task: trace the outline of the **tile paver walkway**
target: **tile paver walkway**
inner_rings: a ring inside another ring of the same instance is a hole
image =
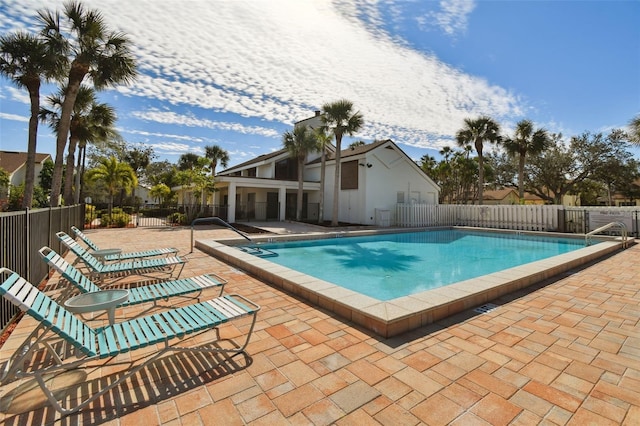
[[[469,311],[402,336],[384,340],[266,284],[196,250],[190,254],[190,230],[181,228],[163,229],[136,229],[88,231],[99,246],[121,246],[128,251],[175,245],[188,260],[183,276],[213,272],[230,281],[224,291],[243,295],[263,306],[246,356],[229,357],[186,353],[170,354],[142,369],[140,373],[78,414],[62,418],[50,408],[33,382],[25,381],[0,387],[0,420],[7,424],[216,425],[332,424],[345,425],[487,424],[496,425],[562,424],[573,425],[640,424],[640,276],[640,244],[583,269],[530,290],[494,301],[500,307],[483,315]],[[117,357],[122,364],[108,363],[102,368],[72,373],[65,380],[76,383],[75,392],[88,392],[100,380],[110,380],[130,362],[141,362],[144,350]],[[0,351],[1,367],[34,324],[25,317]],[[228,230],[206,229],[196,231],[196,239],[230,235]],[[246,329],[243,323],[222,329],[223,335],[241,336]],[[117,310],[119,319],[138,314],[140,306]],[[49,290],[59,282],[56,274],[48,282]],[[207,335],[192,344],[206,343]]]

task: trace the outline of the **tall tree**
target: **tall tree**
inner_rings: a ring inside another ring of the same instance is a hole
[[[79,89],[73,109],[69,129],[69,142],[65,175],[63,197],[66,202],[70,203],[79,201],[80,180],[80,168],[79,166],[74,181],[75,155],[78,146],[86,147],[86,143],[106,140],[116,134],[114,126],[116,119],[115,110],[106,103],[98,103],[95,90],[90,87],[82,85]],[[48,97],[48,102],[52,109],[42,108],[40,112],[40,118],[49,123],[52,129],[57,132],[60,126],[60,113],[66,89],[62,88],[57,95]]]
[[[321,153],[321,170],[320,183],[319,202],[318,223],[322,224],[324,221],[324,192],[326,176],[326,164],[327,150],[331,142],[331,135],[327,133],[323,127],[320,127],[313,130],[315,135],[318,147]]]
[[[185,153],[180,156],[178,160],[178,170],[182,171],[186,171],[193,168],[198,166],[201,157],[194,153]]]
[[[60,115],[60,120],[56,143],[56,154],[51,197],[52,206],[58,206],[58,197],[62,183],[63,158],[73,110],[77,95],[84,78],[88,76],[97,90],[131,82],[136,77],[136,68],[133,54],[130,50],[130,41],[126,36],[118,32],[110,31],[101,13],[96,10],[88,10],[78,1],[65,2],[62,18],[59,13],[45,10],[39,12],[39,19],[42,25],[41,34],[49,40],[65,41],[58,44],[61,48],[61,53],[69,58],[70,68]]]
[[[323,127],[335,137],[336,146],[335,159],[334,190],[332,217],[332,226],[337,226],[339,222],[339,206],[341,163],[341,145],[342,139],[345,134],[352,136],[361,129],[364,123],[362,113],[353,111],[353,102],[343,99],[335,102],[323,105],[322,109],[323,113],[322,115]]]
[[[623,164],[629,161],[631,155],[625,148],[624,133],[614,129],[609,135],[584,133],[579,136],[572,137],[568,146],[562,142],[562,135],[552,135],[553,142],[550,147],[537,156],[532,157],[525,167],[525,185],[528,191],[552,203],[561,204],[563,196],[576,190],[579,185],[586,180],[593,179],[599,182],[603,182],[600,178],[607,173],[613,174],[609,169],[612,164]]]
[[[631,142],[635,144],[640,145],[640,115],[636,115],[629,123],[629,135]]]
[[[128,163],[134,171],[140,182],[140,176],[143,176],[143,180],[146,181],[146,168],[155,157],[155,155],[152,147],[147,147],[141,146],[139,147],[134,147],[127,150],[124,155],[124,161]],[[136,194],[134,187],[133,198],[135,199]]]
[[[217,145],[210,146],[205,146],[205,157],[210,160],[211,164],[210,163],[211,175],[213,177],[215,177],[216,169],[219,163],[223,167],[227,167],[230,159],[228,152]]]
[[[297,161],[297,169],[298,185],[296,202],[296,220],[300,222],[302,218],[303,200],[303,179],[304,163],[308,154],[317,150],[318,146],[317,140],[312,130],[305,126],[296,126],[292,132],[287,131],[283,135],[282,141],[284,146],[287,150]]]
[[[30,116],[28,130],[28,139],[24,197],[22,201],[22,208],[31,208],[32,204],[35,182],[35,157],[37,145],[38,116],[40,108],[40,91],[41,83],[61,76],[65,68],[66,62],[66,57],[60,54],[55,40],[48,41],[40,37],[23,32],[18,32],[0,37],[0,74],[11,80],[17,86],[28,90],[30,102]]]
[[[115,195],[123,188],[128,195],[137,184],[137,179],[133,170],[128,164],[119,161],[114,157],[100,159],[98,167],[86,171],[86,179],[94,182],[99,181],[104,185],[109,197],[109,214],[111,214]]]
[[[482,116],[476,119],[472,119],[468,118],[464,120],[465,126],[456,133],[456,140],[459,146],[464,147],[473,144],[478,156],[478,204],[483,205],[484,170],[483,151],[484,142],[495,143],[500,143],[501,139],[499,135],[500,129],[498,124],[492,119],[486,116]]]
[[[518,179],[519,197],[522,203],[524,197],[524,170],[527,154],[536,155],[543,151],[550,144],[550,139],[546,130],[541,128],[535,130],[532,121],[528,120],[522,120],[516,124],[515,134],[513,138],[507,138],[503,141],[503,145],[510,156],[518,158]]]
[[[421,158],[418,164],[423,171],[431,178],[435,181],[437,180],[437,164],[436,158],[425,153]]]
[[[211,179],[212,191],[215,191],[215,181],[216,169],[219,163],[223,167],[227,167],[230,159],[227,151],[217,145],[212,145],[210,146],[205,146],[205,157],[210,161]],[[204,209],[205,200],[203,200],[203,204],[202,208]]]

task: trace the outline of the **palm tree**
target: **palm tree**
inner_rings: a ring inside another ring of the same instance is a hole
[[[226,168],[230,159],[228,152],[217,145],[210,146],[205,146],[205,157],[211,161],[211,166],[210,164],[211,172],[211,176],[215,177],[216,168],[218,164],[219,164]]]
[[[317,140],[312,131],[306,126],[296,126],[292,132],[284,132],[282,140],[284,146],[291,155],[297,159],[297,165],[298,183],[296,213],[296,220],[300,222],[302,218],[303,200],[303,179],[304,163],[306,158],[309,153],[318,150]]]
[[[22,208],[31,208],[35,184],[35,157],[37,145],[38,116],[40,108],[40,87],[42,81],[48,81],[61,75],[64,69],[66,58],[59,54],[54,44],[36,36],[23,32],[18,32],[0,37],[0,75],[4,76],[11,80],[16,86],[26,88],[29,93],[31,111],[28,130],[28,142],[25,179],[25,187]]]
[[[421,157],[419,165],[422,170],[431,178],[436,181],[436,171],[438,164],[434,157],[426,154]]]
[[[42,25],[41,34],[49,40],[57,41],[63,55],[70,57],[70,68],[62,105],[56,143],[56,154],[51,196],[51,206],[57,206],[62,181],[63,159],[74,106],[82,82],[88,74],[96,90],[130,82],[136,77],[136,68],[133,54],[130,50],[130,41],[126,36],[120,33],[109,31],[102,15],[96,10],[86,10],[79,2],[71,1],[64,4],[62,25],[60,15],[47,10],[39,11],[39,19]]]
[[[198,165],[201,157],[194,153],[185,153],[180,156],[178,160],[178,164],[177,166],[178,170],[182,171],[186,171],[192,169]]]
[[[211,161],[210,166],[212,182],[212,188],[215,192],[215,178],[217,165],[219,164],[226,168],[230,160],[228,152],[217,145],[210,146],[205,146],[205,158]],[[205,203],[203,199],[203,209]]]
[[[160,184],[155,185],[150,189],[149,194],[153,199],[157,200],[160,205],[164,207],[171,195],[171,189],[167,185],[163,183],[158,183]]]
[[[115,110],[107,104],[97,102],[95,90],[87,86],[80,86],[70,121],[68,153],[66,163],[65,181],[63,199],[68,203],[79,201],[80,178],[80,155],[78,159],[78,168],[75,179],[75,195],[74,192],[74,167],[76,147],[80,145],[84,151],[88,142],[104,141],[117,134],[113,127],[116,119]],[[43,107],[40,113],[40,118],[44,121],[48,122],[54,131],[58,131],[60,124],[60,111],[63,101],[65,90],[63,87],[57,95],[48,97],[48,103],[54,108],[50,110]]]
[[[143,174],[144,175],[143,180],[147,180],[146,174],[145,170],[155,156],[154,152],[152,147],[134,147],[124,153],[124,159],[132,168],[140,180],[140,175]],[[136,196],[135,189],[134,188],[133,195],[134,200]]]
[[[464,147],[473,144],[478,156],[478,204],[483,205],[484,170],[483,151],[483,146],[484,142],[496,143],[500,143],[501,139],[499,135],[500,128],[498,124],[492,119],[486,116],[482,116],[474,120],[468,118],[464,120],[465,127],[456,133],[456,140],[459,146]]]
[[[638,115],[632,119],[629,124],[630,132],[630,136],[631,142],[635,144],[640,145],[640,115]]]
[[[323,112],[322,116],[323,126],[325,130],[333,134],[336,142],[334,192],[332,218],[332,226],[337,226],[339,222],[338,218],[339,214],[339,195],[340,183],[341,161],[341,144],[343,135],[347,135],[351,136],[361,129],[364,123],[363,116],[358,112],[353,113],[353,103],[345,99],[323,105]]]
[[[137,184],[137,178],[132,168],[126,163],[120,162],[113,156],[109,158],[101,158],[98,162],[98,166],[87,171],[86,178],[90,181],[95,182],[99,181],[103,183],[109,196],[109,214],[111,215],[114,197],[123,188],[128,195]]]
[[[518,180],[519,196],[521,203],[524,198],[524,169],[527,154],[536,155],[540,153],[547,147],[550,142],[549,136],[546,130],[541,128],[534,131],[534,124],[529,120],[521,120],[516,126],[514,138],[507,138],[502,142],[508,154],[512,157],[518,156]]]
[[[318,147],[321,153],[321,166],[320,187],[321,189],[319,193],[319,204],[318,223],[322,224],[324,221],[324,193],[326,169],[326,159],[327,149],[331,141],[331,135],[326,132],[323,127],[320,127],[314,130],[314,132]]]

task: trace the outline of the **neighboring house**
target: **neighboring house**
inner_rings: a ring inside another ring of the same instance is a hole
[[[26,152],[4,151],[0,151],[0,167],[9,173],[10,185],[18,186],[25,182],[26,168],[27,154]],[[49,154],[36,153],[35,162],[35,181],[36,185],[39,185],[39,175],[43,167],[44,160],[53,160]]]
[[[341,154],[341,180],[339,222],[365,224],[389,224],[390,215],[397,203],[416,203],[437,204],[439,188],[392,140],[384,140],[343,150]],[[295,218],[297,191],[297,162],[283,149],[272,153],[259,156],[254,159],[217,173],[214,204],[227,207],[226,220],[232,223],[238,220],[282,220]],[[320,191],[324,191],[324,220],[331,221],[334,191],[335,152],[329,154],[326,163],[326,172],[324,189],[320,185],[321,165],[320,152],[309,154],[303,170],[304,183],[303,218],[312,221],[318,219],[319,197]],[[319,122],[319,113],[315,114],[314,119]]]
[[[517,189],[513,188],[504,188],[497,190],[485,190],[483,193],[483,201],[485,205],[515,205],[520,204],[519,194]],[[525,192],[524,195],[524,205],[530,205],[535,204],[540,205],[545,204],[545,201],[541,198],[531,193]]]
[[[626,195],[620,192],[614,192],[611,196],[611,201],[607,196],[598,197],[597,202],[598,200],[599,205],[606,206],[611,202],[613,206],[621,207],[636,206],[640,206],[640,199],[632,196],[630,197],[627,193]],[[635,193],[640,195],[640,179],[636,179],[633,183],[635,187]]]

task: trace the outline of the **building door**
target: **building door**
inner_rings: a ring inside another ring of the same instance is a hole
[[[297,195],[296,193],[287,193],[286,195],[285,216],[285,220],[290,220],[296,218]]]
[[[255,219],[256,215],[255,216],[256,200],[256,193],[248,193],[247,204],[247,218],[250,219]]]
[[[267,205],[266,220],[279,220],[279,209],[278,196],[278,192],[267,192]]]

